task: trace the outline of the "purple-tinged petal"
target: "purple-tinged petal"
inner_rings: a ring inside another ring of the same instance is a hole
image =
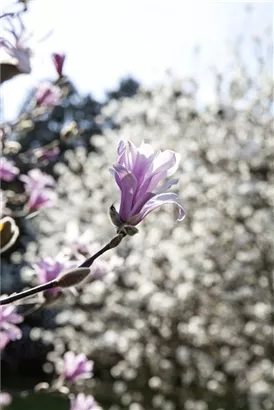
[[[27,175],[22,175],[18,178],[25,184],[25,188],[27,191],[31,191],[35,189],[42,189],[46,187],[53,187],[55,186],[55,182],[54,178],[50,175],[47,174],[40,171],[40,169],[33,169],[29,171]]]
[[[88,395],[87,396],[82,393],[79,393],[77,396],[71,399],[71,403],[70,410],[99,410],[99,408],[93,397],[94,396]]]
[[[121,155],[126,148],[126,145],[124,141],[122,140],[121,140],[118,145],[117,150],[118,155]]]
[[[1,330],[0,333],[0,350],[3,350],[7,345],[10,341],[10,339],[7,333]]]
[[[63,76],[63,67],[66,56],[65,54],[53,53],[52,56],[54,65],[57,72],[60,78],[61,77]]]
[[[46,191],[35,190],[30,193],[30,196],[27,203],[27,207],[29,211],[33,211],[40,210],[41,208],[52,207],[54,203],[55,198],[56,200],[55,194],[51,191],[48,192]]]
[[[170,190],[171,186],[176,185],[179,181],[179,179],[173,179],[169,181],[168,181],[161,186],[156,190],[155,194],[158,194],[156,195],[166,192],[169,188]]]
[[[93,366],[94,366],[93,362],[88,360],[86,356],[82,354],[75,355],[71,350],[65,353],[62,365],[62,374],[67,381],[73,382],[80,379],[85,379],[93,377]]]
[[[13,181],[19,173],[21,171],[16,167],[15,167],[13,162],[9,160],[8,160],[4,157],[2,157],[0,163],[0,179],[8,182]]]
[[[5,324],[0,327],[2,327],[2,331],[5,332],[5,333],[10,341],[13,341],[21,339],[22,335],[22,331],[18,327],[11,323],[3,323]]]
[[[165,150],[167,151],[160,152],[155,157],[153,165],[153,173],[166,171],[167,173],[170,169],[174,174],[178,166],[180,158],[180,155],[170,150]],[[167,176],[171,176],[169,172]],[[173,168],[176,167],[175,169]]]
[[[155,196],[156,195],[150,192],[147,192],[143,194],[145,195],[140,196],[138,200],[137,200],[130,213],[130,217],[135,215],[139,213],[144,206],[149,200]]]
[[[128,222],[129,224],[136,225],[142,221],[148,214],[160,206],[166,204],[174,204],[178,206],[179,210],[179,212],[178,221],[182,221],[185,217],[185,213],[183,208],[179,200],[179,198],[177,194],[173,193],[161,193],[163,194],[156,195],[145,204],[147,205],[144,206],[139,214],[132,217]]]
[[[127,174],[121,181],[121,200],[119,213],[121,220],[126,222],[130,214],[131,209],[134,195],[137,183],[136,178],[131,174]]]
[[[47,82],[40,84],[37,88],[35,94],[36,104],[39,106],[53,106],[58,104],[61,98],[61,93],[60,88],[48,82]]]

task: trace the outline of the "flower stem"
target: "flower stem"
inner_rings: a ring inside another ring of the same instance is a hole
[[[107,251],[115,247],[117,247],[122,240],[125,235],[126,234],[120,233],[116,236],[107,244],[100,250],[92,256],[86,259],[82,264],[78,266],[78,268],[89,267],[91,266],[95,259],[96,259],[101,255]]]
[[[0,305],[4,305],[12,303],[16,301],[33,295],[41,292],[47,290],[58,287],[58,282],[56,279],[41,285],[32,288],[15,294],[13,294],[4,298],[0,299]],[[119,233],[107,244],[100,250],[96,253],[90,257],[85,260],[82,264],[77,267],[80,268],[90,267],[95,260],[105,252],[118,246],[122,240],[126,235],[125,233]]]
[[[58,281],[54,280],[30,289],[28,289],[19,293],[16,293],[4,298],[0,299],[0,305],[4,305],[9,304],[16,301],[43,291],[54,288],[57,286],[57,282]]]

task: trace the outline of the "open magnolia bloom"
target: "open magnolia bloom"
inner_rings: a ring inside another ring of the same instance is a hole
[[[55,181],[53,177],[52,176],[45,173],[41,172],[41,170],[36,168],[31,170],[30,170],[27,175],[20,175],[19,179],[25,184],[25,187],[26,191],[30,192],[34,190],[41,190],[47,187],[54,187],[55,185]]]
[[[67,380],[71,382],[75,382],[76,380],[85,379],[90,379],[93,375],[93,361],[88,360],[86,356],[82,353],[77,355],[71,351],[67,351],[64,355],[63,361],[61,364],[61,369],[62,369],[61,373],[63,377]]]
[[[180,158],[179,154],[169,150],[164,151],[154,152],[152,147],[148,144],[142,143],[139,149],[131,142],[120,141],[117,151],[118,153],[118,159],[111,172],[114,176],[115,180],[121,191],[121,197],[119,214],[115,215],[112,213],[112,219],[116,226],[124,224],[135,226],[141,222],[151,211],[164,204],[174,204],[178,206],[179,210],[178,221],[183,220],[185,213],[177,194],[166,192],[171,186],[178,183],[178,179],[172,179],[157,187],[161,182],[174,173],[177,169]]]

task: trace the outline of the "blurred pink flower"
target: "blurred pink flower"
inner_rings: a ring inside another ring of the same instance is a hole
[[[12,59],[14,63],[18,68],[19,72],[27,74],[31,73],[31,63],[30,65],[31,52],[30,48],[26,44],[27,39],[25,27],[21,19],[20,14],[15,14],[7,17],[5,22],[8,22],[9,26],[6,30],[8,34],[13,40],[12,42],[7,38],[0,38],[0,46],[2,46],[6,52]]]
[[[34,169],[29,171],[27,175],[21,175],[19,179],[24,183],[26,192],[30,193],[28,201],[26,205],[30,211],[35,211],[45,207],[49,207],[53,206],[57,198],[56,193],[52,190],[46,188],[55,186],[55,181],[53,177],[47,174],[43,173],[38,169]]]
[[[53,146],[49,148],[45,147],[40,148],[34,151],[34,155],[40,160],[45,160],[49,161],[56,158],[60,155],[60,148],[57,146]]]
[[[63,365],[62,364],[63,369],[62,374],[67,381],[72,382],[82,379],[87,379],[93,377],[93,361],[89,361],[85,355],[81,354],[75,355],[75,352],[69,351],[64,354]]]
[[[0,392],[0,409],[4,408],[6,406],[10,405],[12,401],[12,398],[10,394],[6,392]]]
[[[109,265],[109,263],[103,260],[98,259],[94,261],[91,267],[91,274],[92,278],[96,280],[100,280],[104,278],[110,270]]]
[[[98,410],[100,409],[95,401],[95,400],[92,395],[87,395],[87,396],[82,393],[79,393],[75,398],[71,399],[71,403],[70,410]]]
[[[40,171],[40,169],[33,169],[29,171],[27,175],[22,175],[18,178],[25,184],[25,190],[29,192],[33,191],[34,190],[40,190],[45,188],[46,187],[55,187],[55,181],[53,177],[47,174]]]
[[[49,82],[44,82],[37,87],[35,95],[35,98],[37,106],[53,106],[58,104],[61,98],[61,93],[60,88],[56,86]]]
[[[22,337],[22,333],[20,329],[16,325],[23,321],[23,317],[16,313],[16,307],[11,305],[1,305],[0,308],[0,348],[2,349],[11,341],[17,340]]]
[[[53,53],[52,56],[54,64],[54,65],[59,76],[60,77],[64,76],[63,75],[63,67],[66,56],[65,54]]]
[[[42,208],[46,208],[54,206],[55,202],[56,202],[57,196],[52,190],[47,189],[41,190],[43,189],[34,189],[32,192],[31,190],[28,200],[26,204],[27,209],[31,212],[37,211],[41,209]]]
[[[142,143],[139,149],[131,142],[120,141],[117,151],[118,153],[118,160],[111,170],[116,182],[120,189],[121,193],[119,216],[121,223],[125,223],[134,226],[138,224],[153,210],[162,205],[171,203],[177,205],[179,209],[178,221],[183,220],[185,213],[179,199],[178,195],[174,193],[169,193],[165,192],[173,185],[178,183],[178,179],[169,180],[156,190],[158,184],[168,177],[172,175],[177,169],[180,156],[174,152],[169,150],[154,153],[151,145]]]
[[[14,166],[14,163],[4,157],[3,156],[0,160],[0,179],[9,182],[14,180],[19,173],[20,172],[18,168]]]
[[[33,268],[34,268],[39,280],[40,284],[44,284],[45,283],[53,280],[63,271],[67,270],[71,268],[71,263],[69,263],[64,259],[62,260],[59,258],[54,259],[50,257],[48,257],[43,260],[33,264]],[[47,291],[54,295],[58,293],[59,293],[60,289],[56,288],[51,289]]]

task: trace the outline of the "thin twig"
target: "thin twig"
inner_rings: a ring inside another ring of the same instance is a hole
[[[51,289],[56,287],[60,287],[57,279],[51,281],[46,283],[24,291],[9,296],[4,298],[0,299],[0,305],[4,305],[9,304],[26,297],[31,296],[40,292]],[[118,246],[126,234],[124,233],[120,233],[111,240],[111,241],[95,254],[85,260],[82,264],[77,267],[79,268],[86,268],[90,267],[95,260],[101,255],[107,251]]]
[[[13,294],[7,297],[0,299],[0,305],[4,305],[12,303],[20,299],[31,296],[37,293],[54,288],[58,285],[56,280],[52,280],[52,281],[46,283],[27,290],[23,291],[19,293]]]

